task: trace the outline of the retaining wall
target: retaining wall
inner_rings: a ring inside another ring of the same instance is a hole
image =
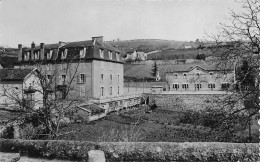
[[[204,107],[215,105],[214,100],[220,97],[221,97],[221,95],[217,95],[207,94],[209,95],[201,94],[146,94],[144,95],[149,96],[150,100],[150,102],[154,100],[157,106],[159,106],[164,109],[171,110],[202,110],[206,108]]]
[[[98,143],[74,141],[68,141],[60,140],[62,141],[26,140],[14,140],[0,139],[0,152],[19,152],[23,155],[34,156],[56,159],[63,159],[79,161],[88,161],[88,151],[97,149],[105,152],[106,161],[154,161],[158,162],[163,161],[258,161],[259,151],[259,143],[233,143],[207,142],[185,143],[154,142],[106,142]]]

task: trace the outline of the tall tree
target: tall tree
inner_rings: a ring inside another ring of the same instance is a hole
[[[219,35],[211,36],[215,41],[215,46],[210,48],[213,58],[212,62],[217,63],[218,69],[225,70],[223,71],[232,69],[236,74],[236,78],[234,78],[232,86],[238,86],[237,83],[244,88],[235,88],[229,89],[230,93],[220,98],[219,99],[221,106],[214,107],[216,113],[223,113],[223,115],[216,124],[229,131],[230,135],[234,134],[237,128],[244,129],[248,126],[249,136],[248,141],[251,141],[251,121],[253,117],[257,117],[259,106],[258,95],[259,97],[259,81],[256,77],[259,73],[259,62],[260,58],[259,54],[260,42],[260,27],[259,23],[260,21],[259,17],[260,13],[260,0],[242,0],[237,2],[241,5],[241,10],[237,11],[231,10],[229,22],[221,25],[221,30]],[[250,103],[248,104],[249,99]]]
[[[158,71],[158,66],[155,60],[154,63],[152,67],[152,70],[151,75],[155,77]]]

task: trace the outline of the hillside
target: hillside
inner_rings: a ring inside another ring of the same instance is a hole
[[[125,64],[124,67],[124,77],[133,78],[135,78],[141,80],[145,77],[152,77],[151,74],[153,64],[154,66],[154,61],[150,60],[144,62],[142,62],[139,64]],[[157,61],[159,73],[161,78],[161,81],[165,81],[166,76],[165,76],[167,71],[173,70],[177,68],[183,68],[184,66],[189,67],[193,67],[197,65],[201,65],[200,66],[207,64],[206,63],[205,61],[194,60],[193,62],[185,64],[186,65],[180,64],[174,64],[174,62],[169,60],[167,61]]]
[[[167,50],[160,52],[153,53],[148,55],[148,60],[167,60],[184,59],[195,59],[196,55],[199,53],[199,49],[191,48],[193,49],[185,49],[171,50]]]
[[[114,41],[108,41],[106,42],[120,50],[124,53],[127,50],[131,48],[137,49],[143,51],[148,52],[156,50],[175,49],[181,48],[183,46],[184,42],[182,41],[166,40],[156,39],[138,39],[134,40],[130,40]]]

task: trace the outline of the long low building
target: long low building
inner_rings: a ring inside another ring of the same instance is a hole
[[[189,64],[177,65],[173,65],[170,70],[167,71],[166,76],[166,81],[168,85],[168,91],[216,91],[227,90],[232,88],[232,83],[233,85],[235,80],[234,77],[234,71],[232,67],[229,67],[225,69],[215,65],[210,65],[206,63],[204,63],[200,65]]]

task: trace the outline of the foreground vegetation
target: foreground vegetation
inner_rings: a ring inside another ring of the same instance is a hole
[[[229,136],[218,130],[212,130],[210,126],[206,124],[199,124],[194,121],[192,122],[187,116],[191,115],[190,113],[157,109],[149,113],[145,113],[145,107],[141,107],[128,111],[123,111],[119,114],[113,113],[100,120],[90,123],[83,123],[71,124],[63,126],[59,132],[63,134],[56,139],[68,140],[91,141],[123,141],[128,142],[132,141],[155,142],[211,142],[215,141],[222,142],[246,142],[247,138],[247,134],[243,133],[248,130]],[[258,138],[257,127],[254,129],[253,142],[258,142]]]

